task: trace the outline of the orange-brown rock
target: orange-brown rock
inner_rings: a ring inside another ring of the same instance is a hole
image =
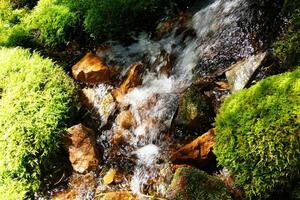
[[[89,52],[77,63],[72,67],[72,71],[73,77],[77,80],[87,84],[110,83],[111,73],[112,73],[108,66],[98,57],[92,53],[90,52]]]
[[[80,173],[83,173],[96,168],[99,164],[100,162],[100,158],[98,150],[96,144],[96,139],[95,132],[91,129],[88,128],[81,124],[78,124],[68,129],[68,133],[65,139],[65,145],[68,150],[69,154],[69,158],[71,163],[74,170]]]
[[[215,157],[212,151],[215,143],[215,132],[213,128],[206,133],[200,136],[194,140],[190,143],[184,146],[172,155],[171,159],[173,163],[180,164],[190,164],[196,166],[200,168],[206,168],[211,165],[215,165]]]
[[[120,127],[124,129],[128,129],[135,125],[135,120],[133,115],[131,111],[124,111],[122,112],[117,116],[116,120],[116,124]]]
[[[104,194],[98,195],[100,196],[95,199],[99,200],[138,200],[138,198],[129,192],[127,191],[118,191],[116,192],[109,192]]]
[[[53,194],[51,199],[56,200],[66,200],[83,199],[90,194],[94,193],[94,191],[96,187],[96,179],[93,173],[89,173],[84,175],[82,174],[73,173],[69,180],[68,184],[68,188],[58,191]]]
[[[94,107],[95,97],[95,93],[94,89],[90,88],[83,88],[83,89],[79,91],[79,98],[83,105],[89,109],[92,109]]]
[[[132,65],[128,73],[127,77],[123,83],[121,84],[119,88],[115,89],[112,93],[115,98],[118,102],[120,102],[123,96],[128,92],[130,88],[134,88],[141,84],[142,84],[142,79],[141,74],[142,74],[144,69],[144,65],[142,64],[136,64]]]

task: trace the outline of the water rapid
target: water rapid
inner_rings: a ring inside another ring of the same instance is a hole
[[[178,104],[180,93],[191,85],[196,74],[203,76],[212,75],[224,69],[237,60],[248,57],[254,53],[255,49],[251,40],[251,33],[244,28],[240,22],[249,20],[249,2],[245,0],[211,0],[205,5],[201,5],[199,10],[193,13],[189,19],[179,26],[174,27],[170,34],[158,40],[151,40],[147,34],[141,34],[137,41],[129,46],[123,46],[117,43],[110,43],[111,47],[107,52],[99,52],[99,56],[106,60],[109,64],[113,63],[122,67],[124,76],[132,63],[144,62],[148,67],[143,76],[143,81],[141,85],[129,91],[124,97],[121,102],[132,114],[136,125],[128,130],[122,130],[116,122],[98,138],[98,142],[103,146],[106,162],[129,170],[132,175],[131,179],[119,189],[129,189],[142,199],[144,194],[149,191],[148,184],[158,194],[163,197],[170,182],[170,166],[169,149],[170,143],[169,132]],[[126,139],[125,143],[118,147],[110,142],[121,132]],[[172,57],[170,73],[162,73],[162,67],[166,65],[168,55]],[[105,96],[109,89],[106,85],[100,85],[97,89],[99,97]],[[131,163],[127,168],[125,162]],[[106,186],[100,186],[104,191]]]

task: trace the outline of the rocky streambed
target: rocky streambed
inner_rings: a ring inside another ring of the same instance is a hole
[[[72,67],[72,76],[81,85],[79,109],[82,114],[78,124],[69,128],[64,144],[73,170],[69,177],[63,176],[57,183],[58,187],[48,192],[53,199],[202,199],[223,199],[240,198],[243,194],[235,185],[227,170],[217,165],[216,157],[213,152],[215,140],[214,118],[226,96],[247,87],[266,77],[280,72],[277,67],[279,63],[275,55],[267,48],[272,38],[260,34],[261,30],[271,35],[276,27],[279,3],[273,2],[266,9],[262,4],[243,0],[216,0],[198,4],[187,12],[175,18],[161,22],[152,37],[144,33],[133,43],[127,46],[109,41],[97,49],[88,53]],[[265,17],[266,21],[257,21],[257,13]],[[192,191],[196,191],[195,196],[191,197]],[[275,12],[268,12],[273,8]]]

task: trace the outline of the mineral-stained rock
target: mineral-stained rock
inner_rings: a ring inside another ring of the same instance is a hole
[[[144,70],[144,65],[142,64],[136,64],[132,65],[128,73],[127,77],[124,82],[120,85],[120,87],[114,90],[112,94],[116,99],[119,103],[124,95],[128,92],[130,88],[132,88],[136,87],[142,83],[142,78],[141,76]]]
[[[97,200],[138,200],[138,198],[129,192],[127,191],[117,191],[115,192],[110,192],[102,194],[95,198]]]
[[[69,154],[69,158],[71,163],[74,170],[80,173],[83,173],[96,168],[99,165],[100,159],[99,153],[96,144],[96,139],[95,132],[91,129],[88,128],[81,124],[78,124],[68,129],[68,133],[65,139],[65,145],[68,150]]]
[[[93,53],[89,52],[77,63],[72,67],[72,71],[73,77],[77,80],[87,84],[110,83],[110,80],[112,72],[109,68],[100,58],[93,54]]]
[[[190,164],[198,167],[203,169],[207,169],[214,166],[216,163],[216,158],[212,151],[215,143],[215,133],[213,128],[206,133],[200,136],[194,140],[190,143],[184,146],[172,155],[171,159],[173,163],[180,164]]]
[[[195,168],[184,168],[186,167],[177,169],[175,174],[174,174],[172,182],[168,190],[167,195],[168,199],[177,200],[230,200],[231,198],[226,188],[224,183],[219,179],[217,177],[211,176],[200,170]]]

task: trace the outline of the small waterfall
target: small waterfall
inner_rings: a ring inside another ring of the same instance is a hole
[[[121,160],[121,157],[134,158],[135,160],[132,178],[128,183],[128,187],[141,198],[144,191],[144,186],[151,182],[153,189],[163,197],[169,182],[166,174],[170,173],[170,163],[168,155],[169,139],[167,134],[170,128],[172,120],[178,106],[179,94],[190,85],[196,72],[205,75],[215,73],[217,70],[225,68],[232,63],[242,58],[248,57],[254,53],[254,49],[251,43],[251,37],[249,33],[239,26],[239,21],[246,20],[248,4],[246,0],[216,0],[208,2],[210,3],[204,6],[197,12],[184,25],[184,30],[176,27],[169,36],[157,41],[150,40],[148,36],[143,34],[136,43],[126,47],[119,44],[112,44],[111,49],[104,53],[98,55],[102,57],[109,63],[113,63],[123,67],[123,74],[125,74],[130,64],[139,62],[145,59],[150,68],[143,77],[143,83],[126,94],[122,103],[129,106],[129,111],[133,114],[136,126],[128,130],[123,130],[123,134],[126,135],[126,145],[116,150],[113,144],[108,144],[119,128],[117,124],[113,124],[111,129],[103,132],[101,137],[97,140],[103,145],[104,153],[107,157],[110,163],[109,156],[111,151],[117,152],[117,159]],[[161,74],[160,70],[166,60],[161,58],[162,53],[169,55],[173,55],[174,59],[170,74]],[[156,179],[160,179],[159,183],[155,181]]]

